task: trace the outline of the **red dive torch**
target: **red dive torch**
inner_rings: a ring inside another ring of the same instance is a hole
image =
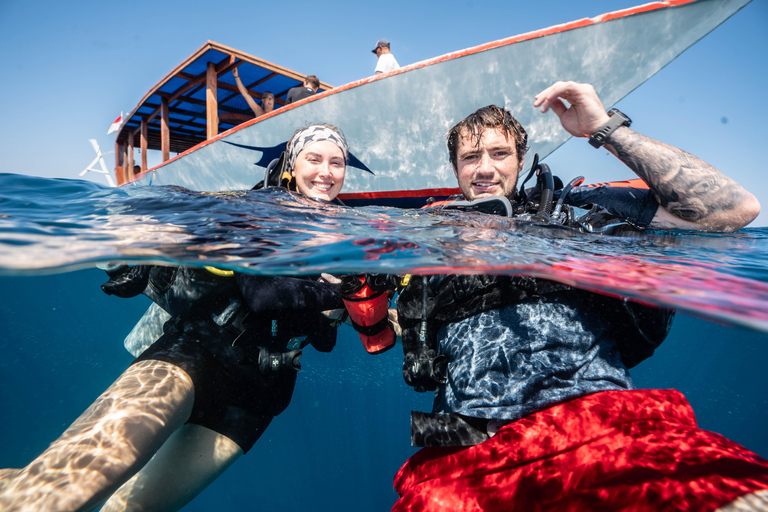
[[[394,289],[392,282],[393,276],[377,274],[362,275],[358,274],[343,276],[341,286],[342,297],[353,326],[358,333],[365,348],[370,354],[379,354],[395,346],[395,335],[388,322],[389,289]]]

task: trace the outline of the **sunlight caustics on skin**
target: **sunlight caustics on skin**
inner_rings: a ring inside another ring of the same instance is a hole
[[[768,490],[764,490],[742,496],[731,503],[718,509],[716,512],[759,512],[768,510]]]
[[[0,482],[0,509],[7,511],[47,511],[86,510],[96,507],[146,462],[145,454],[154,452],[189,416],[193,401],[193,385],[188,375],[176,366],[160,361],[144,361],[133,365],[84,412],[62,435],[32,463],[23,470],[9,470],[3,473]]]
[[[242,450],[234,441],[208,428],[193,424],[186,424],[174,433],[144,468],[121,487],[107,502],[101,510],[103,512],[124,512],[154,510],[177,510],[188,503],[244,454]]]

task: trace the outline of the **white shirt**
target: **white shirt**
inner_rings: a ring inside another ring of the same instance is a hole
[[[384,53],[379,56],[377,64],[375,69],[375,73],[384,73],[395,70],[399,69],[400,67],[394,56],[390,53]]]

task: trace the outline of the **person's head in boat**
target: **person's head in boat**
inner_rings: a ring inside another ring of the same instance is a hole
[[[314,124],[304,128],[298,129],[287,144],[286,151],[287,163],[292,179],[289,184],[290,189],[312,198],[328,201],[333,201],[342,189],[344,181],[349,152],[346,140],[340,129],[332,125],[326,124]]]
[[[472,200],[484,197],[497,196],[514,197],[519,173],[523,166],[524,156],[527,149],[527,133],[517,120],[507,110],[491,104],[480,109],[461,121],[450,130],[447,142],[450,160],[460,188],[466,198]]]
[[[262,96],[262,107],[265,113],[271,112],[274,108],[275,101],[273,93],[269,92],[265,92]]]
[[[304,85],[309,88],[314,92],[317,92],[319,88],[320,84],[320,82],[318,78],[314,75],[309,75],[305,78],[304,83]]]

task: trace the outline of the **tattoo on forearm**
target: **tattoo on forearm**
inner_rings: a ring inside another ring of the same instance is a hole
[[[688,153],[625,128],[615,131],[607,142],[614,148],[616,156],[645,181],[661,206],[670,213],[686,221],[695,222],[705,221],[712,214],[730,211],[738,206],[745,198],[747,193],[740,185],[700,159]]]

